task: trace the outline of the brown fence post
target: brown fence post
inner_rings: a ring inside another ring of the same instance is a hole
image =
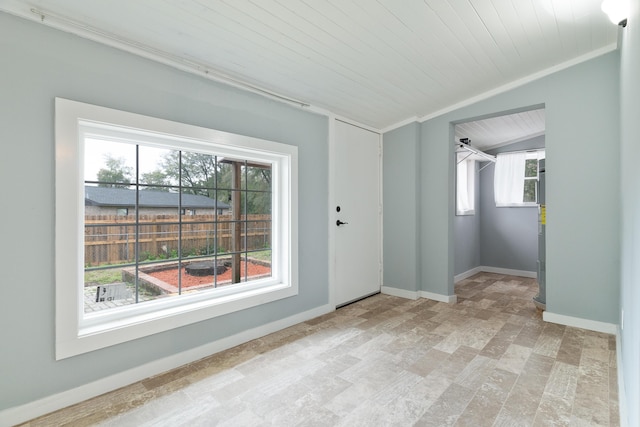
[[[241,163],[237,162],[232,162],[232,170],[233,174],[232,181],[232,220],[234,221],[232,227],[232,252],[234,252],[232,256],[232,283],[240,283],[240,263],[241,259],[239,251],[241,250],[241,206],[240,187],[241,189]]]

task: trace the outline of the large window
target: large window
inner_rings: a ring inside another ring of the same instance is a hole
[[[155,333],[297,294],[296,193],[297,152],[295,147],[65,100],[56,99],[56,308],[57,358],[62,358]]]

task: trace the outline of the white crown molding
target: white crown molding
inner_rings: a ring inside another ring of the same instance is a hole
[[[19,17],[46,25],[52,28],[76,35],[80,37],[100,43],[189,73],[204,77],[211,80],[274,99],[287,104],[297,106],[311,112],[339,120],[381,135],[380,129],[334,113],[326,109],[261,87],[232,76],[220,71],[209,65],[178,56],[125,38],[47,11],[41,8],[33,8],[28,5],[15,0],[0,0],[0,10]]]
[[[172,54],[97,28],[61,15],[14,0],[0,0],[0,10],[18,17],[37,22],[52,28],[76,35],[159,63],[224,84],[265,96],[284,103],[304,108],[311,107],[309,103],[266,89],[254,84],[247,82],[216,69],[212,66]]]
[[[0,0],[0,10],[4,12],[91,40],[193,74],[197,75],[244,90],[271,98],[290,105],[295,105],[326,116],[338,116],[325,109],[313,106],[309,103],[272,91],[242,80],[215,69],[215,67],[175,55],[122,37],[63,16],[52,13],[42,8],[36,8],[17,0]],[[551,74],[610,52],[618,48],[618,43],[613,43],[599,49],[509,83],[421,117],[413,116],[381,129],[359,123],[344,117],[344,121],[374,132],[382,134],[416,121],[420,123],[483,100],[523,85]]]
[[[338,120],[343,122],[363,129],[378,134],[382,134],[381,130],[372,126],[363,123],[335,113],[325,108],[320,107],[313,105],[306,105],[305,110],[321,115],[326,116],[331,120]]]
[[[381,133],[383,133],[383,134],[401,127],[414,122],[419,122],[419,120],[418,116],[413,116],[396,123],[381,129]]]
[[[529,75],[462,101],[451,105],[439,110],[414,119],[407,119],[383,128],[382,132],[385,133],[405,125],[414,121],[421,123],[459,109],[487,99],[506,92],[552,74],[603,55],[616,50],[618,47],[618,43],[612,43],[596,50],[540,71]]]
[[[426,115],[419,118],[420,123],[443,115],[450,112],[473,104],[524,85],[557,72],[608,53],[617,49],[617,43],[613,43],[596,50],[548,68],[516,80],[460,102],[449,106],[435,112]]]

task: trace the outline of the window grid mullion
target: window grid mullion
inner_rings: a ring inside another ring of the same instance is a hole
[[[140,241],[139,198],[139,145],[136,144],[136,164],[135,171],[136,175],[135,184],[136,188],[135,193],[135,248],[134,252],[135,258],[135,303],[139,304],[139,286],[140,282],[139,277],[140,245]]]
[[[168,185],[142,182],[143,176],[141,167],[143,159],[143,145],[134,143],[135,151],[135,177],[127,182],[114,183],[96,180],[84,180],[85,184],[95,184],[99,186],[119,186],[132,185],[135,190],[135,212],[133,225],[135,237],[133,244],[134,252],[134,260],[132,264],[127,262],[116,264],[120,267],[133,266],[135,271],[134,280],[135,297],[133,302],[137,304],[143,301],[143,286],[144,280],[141,275],[145,266],[166,263],[171,260],[171,247],[165,248],[166,257],[158,258],[158,253],[151,247],[149,258],[143,261],[146,239],[151,238],[171,242],[171,235],[177,232],[177,295],[183,295],[183,272],[185,247],[183,240],[185,236],[185,221],[182,214],[185,204],[184,194],[186,187],[184,182],[184,151],[177,149],[177,185]],[[237,240],[245,247],[239,247],[236,253],[245,259],[241,270],[244,275],[242,282],[249,282],[248,253],[261,252],[259,248],[250,248],[249,233],[253,222],[248,219],[250,193],[258,196],[262,194],[273,196],[273,189],[269,183],[267,190],[251,189],[249,183],[250,176],[249,171],[250,163],[246,160],[237,161],[243,168],[242,176],[245,182],[237,191],[243,203],[240,213],[245,217],[228,221],[229,225],[237,224],[242,228]],[[172,188],[178,191],[177,221],[157,221],[144,218],[141,208],[146,196],[142,192],[146,190],[150,191],[164,189],[170,192]],[[218,192],[222,190],[218,168],[220,164],[218,156],[214,154],[213,186],[196,187],[213,190],[214,207],[213,215],[214,237],[213,260],[216,266],[219,260],[218,243],[220,236],[218,228],[220,224],[219,211],[217,202]],[[93,228],[123,225],[117,221],[84,225],[88,229]],[[267,226],[272,224],[272,220],[256,220],[265,223],[262,228],[265,238],[272,228]],[[86,267],[84,271],[94,271],[115,268],[115,264],[106,266]],[[214,268],[213,288],[219,287],[219,272]],[[210,253],[200,256],[194,254],[194,259],[211,257]],[[268,206],[258,212],[269,214],[271,208]],[[192,224],[206,224],[212,222],[206,221],[196,221]],[[273,262],[273,254],[270,248],[269,259]],[[177,231],[171,231],[171,225],[177,226]],[[150,226],[159,226],[155,230]],[[270,172],[272,167],[266,167]]]
[[[248,194],[246,191],[248,188],[248,169],[247,162],[245,159],[244,164],[244,172],[245,176],[244,189],[244,206],[243,210],[244,216],[244,255],[245,261],[244,265],[245,273],[245,282],[249,281],[248,280],[248,251],[247,253],[248,245],[248,214],[247,216],[248,208]]]
[[[182,211],[182,197],[183,193],[182,172],[182,150],[180,150],[178,154],[178,183],[179,187],[178,200],[178,251],[177,249],[178,257],[178,295],[182,295],[182,225],[183,218]]]
[[[214,288],[218,288],[218,228],[219,224],[218,215],[219,215],[218,210],[218,157],[217,154],[214,158],[214,194],[215,206],[214,221],[213,225],[214,229]]]

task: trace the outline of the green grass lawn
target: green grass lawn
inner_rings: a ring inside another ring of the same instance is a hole
[[[271,250],[263,250],[265,251],[252,252],[247,255],[251,258],[254,258],[263,261],[271,261]]]
[[[116,269],[98,270],[91,271],[85,272],[85,276],[84,280],[85,284],[89,283],[102,285],[109,284],[122,281],[122,276],[121,269],[117,268]]]

